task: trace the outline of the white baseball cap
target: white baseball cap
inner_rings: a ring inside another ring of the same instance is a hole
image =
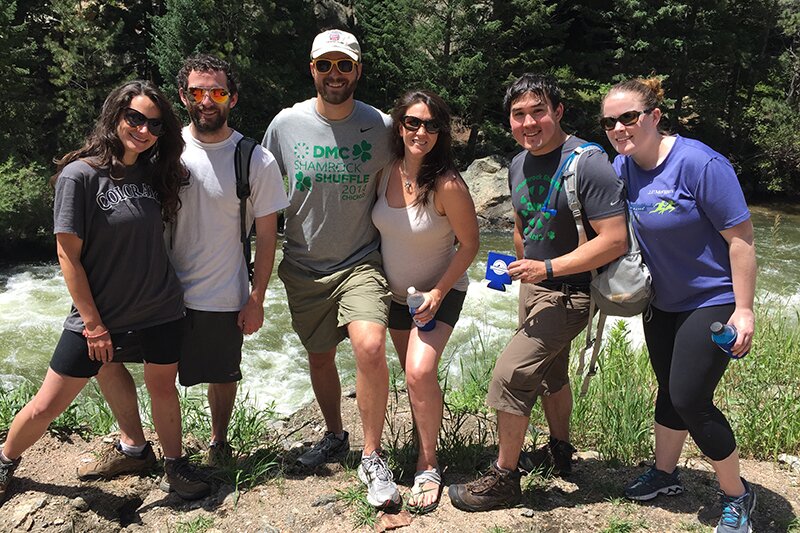
[[[360,46],[355,36],[350,33],[337,29],[333,29],[321,33],[316,36],[312,44],[310,57],[313,60],[326,53],[333,52],[342,52],[355,61],[360,62],[361,54]]]

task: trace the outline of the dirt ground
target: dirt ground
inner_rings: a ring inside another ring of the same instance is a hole
[[[357,506],[345,503],[341,493],[359,485],[355,470],[337,464],[324,467],[310,476],[287,472],[249,491],[235,492],[231,486],[216,486],[210,497],[194,502],[185,502],[177,496],[164,494],[158,487],[158,473],[143,477],[126,476],[110,481],[79,482],[74,471],[81,458],[102,445],[100,436],[88,442],[77,436],[48,434],[26,453],[9,490],[7,500],[0,508],[0,531],[99,532],[305,532],[370,531],[376,528],[355,526],[359,515]],[[614,468],[596,458],[596,453],[581,452],[568,479],[523,478],[523,501],[521,507],[482,513],[464,513],[451,506],[445,490],[438,510],[428,515],[414,518],[401,532],[597,532],[665,532],[712,531],[720,512],[715,480],[709,464],[700,457],[686,457],[680,462],[686,491],[682,496],[656,499],[652,504],[629,503],[621,498],[621,486],[643,471],[640,466]],[[800,474],[780,464],[743,460],[741,470],[757,491],[758,503],[754,521],[754,532],[800,531]],[[279,431],[291,442],[312,442],[321,436],[324,428],[315,404],[293,415]],[[355,400],[345,396],[342,403],[347,428],[351,429],[352,465],[362,443]],[[445,483],[468,481],[465,476],[449,473],[465,470],[453,465],[445,474]],[[299,450],[297,443],[285,456],[287,463]],[[407,490],[412,480],[401,478],[402,490]],[[397,409],[398,417],[407,417],[407,410]]]

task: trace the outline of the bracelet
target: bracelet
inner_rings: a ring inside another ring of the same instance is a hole
[[[544,261],[544,265],[545,267],[547,280],[552,280],[554,276],[551,261],[550,259],[545,259]]]
[[[84,327],[83,333],[82,331],[83,336],[87,339],[96,339],[102,337],[107,334],[109,333],[107,329],[101,333],[93,335],[88,334],[87,330]]]

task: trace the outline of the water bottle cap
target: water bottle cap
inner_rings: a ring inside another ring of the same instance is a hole
[[[410,286],[412,287],[408,287],[407,292],[409,295],[417,293],[416,292],[416,290],[414,286]]]
[[[710,327],[710,329],[713,334],[717,334],[721,333],[724,329],[724,327],[722,323],[718,322],[713,322]]]

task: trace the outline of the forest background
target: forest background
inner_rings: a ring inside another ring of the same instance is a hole
[[[54,169],[53,158],[79,146],[94,121],[109,90],[133,77],[153,80],[169,94],[185,122],[187,118],[177,99],[175,77],[184,57],[195,52],[214,53],[232,62],[241,78],[240,100],[230,122],[242,132],[260,140],[270,120],[282,108],[315,95],[308,68],[310,43],[321,28],[340,27],[354,32],[361,42],[365,69],[355,96],[386,111],[405,89],[426,88],[439,92],[452,107],[460,134],[456,153],[462,169],[476,158],[491,154],[510,155],[515,149],[502,108],[502,96],[509,81],[527,71],[554,74],[565,89],[565,130],[608,145],[597,121],[601,97],[612,83],[634,76],[660,76],[666,89],[665,116],[671,131],[702,140],[732,160],[749,201],[782,200],[800,195],[800,3],[796,0],[512,0],[347,0],[3,0],[0,4],[0,79],[5,92],[0,100],[0,254],[19,256],[43,246],[51,253],[52,191],[47,182]]]

